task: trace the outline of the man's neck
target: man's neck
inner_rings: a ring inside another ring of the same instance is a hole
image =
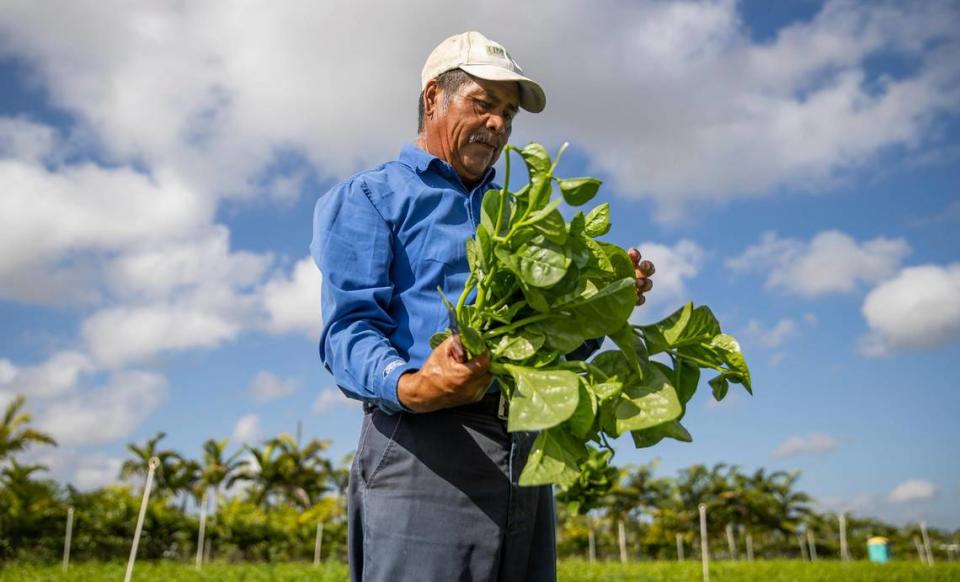
[[[442,160],[451,166],[456,172],[456,169],[451,160],[447,159],[439,144],[433,143],[422,134],[419,134],[414,144],[424,151]],[[482,178],[478,180],[472,180],[457,172],[457,175],[468,192],[474,189],[482,180]]]

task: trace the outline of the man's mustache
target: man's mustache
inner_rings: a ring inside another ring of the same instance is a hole
[[[486,131],[478,131],[470,135],[468,142],[469,144],[477,143],[484,144],[499,150],[504,146],[504,144],[501,137],[492,132]]]

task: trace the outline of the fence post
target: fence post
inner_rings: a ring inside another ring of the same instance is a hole
[[[918,553],[919,559],[921,563],[926,564],[927,562],[925,552],[923,547],[919,539],[914,535],[913,539],[916,549]]]
[[[596,543],[594,530],[591,524],[588,536],[588,559],[591,564],[596,561]]]
[[[728,543],[728,547],[731,560],[738,560],[737,552],[736,543],[734,536],[733,526],[730,522],[726,526],[726,535]]]
[[[934,564],[934,559],[932,554],[930,540],[928,535],[926,521],[921,521],[920,525],[923,542],[924,547],[927,559],[927,564],[931,566]]]
[[[322,520],[318,522],[316,532],[315,546],[314,561],[314,566],[316,567],[320,565],[321,552],[322,546],[323,529],[324,525]]]
[[[840,543],[841,561],[849,561],[849,557],[846,533],[846,522],[845,515],[841,514],[839,517],[840,539]]]
[[[208,493],[209,489],[205,489],[200,504],[200,517],[198,535],[197,549],[195,562],[195,566],[198,570],[202,568],[203,558],[206,519],[207,515],[206,513],[208,502]]]
[[[124,582],[130,582],[132,577],[137,551],[147,508],[155,471],[159,465],[159,458],[153,457],[149,460],[148,469],[140,510],[136,526],[130,554],[126,571]]]
[[[625,527],[623,520],[618,520],[618,541],[620,553],[620,559],[622,563],[626,563],[627,561],[626,536]]]
[[[74,507],[68,507],[64,546],[63,563],[62,567],[64,572],[67,572],[69,567],[70,552],[72,537],[72,533],[74,514]]]
[[[702,570],[703,582],[709,582],[709,555],[707,533],[707,509],[706,505],[701,503],[698,507],[699,511],[700,521],[701,550]]]

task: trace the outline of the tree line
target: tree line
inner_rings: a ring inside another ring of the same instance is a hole
[[[139,550],[140,559],[190,559],[196,551],[199,505],[209,503],[205,553],[217,560],[304,560],[313,558],[318,526],[322,527],[322,559],[345,560],[346,521],[345,494],[352,455],[335,462],[326,456],[330,442],[285,434],[228,452],[228,440],[208,439],[196,458],[165,447],[162,431],[142,443],[131,443],[118,475],[122,483],[84,492],[46,477],[47,467],[17,460],[30,447],[57,446],[53,437],[31,427],[22,396],[7,405],[0,428],[0,560],[56,561],[62,554],[67,510],[74,508],[72,555],[78,560],[123,560],[129,551],[144,481],[152,458],[159,459]],[[711,558],[745,559],[748,547],[754,558],[839,558],[838,515],[816,511],[813,498],[797,488],[799,473],[758,469],[751,473],[730,465],[692,465],[671,476],[657,476],[653,464],[618,467],[609,476],[615,486],[586,511],[558,499],[558,548],[559,556],[619,560],[623,551],[630,560],[662,559],[695,558],[699,549],[699,504],[706,504]],[[898,527],[875,519],[846,515],[847,537],[851,559],[865,558],[867,537],[881,535],[889,538],[896,558],[917,559],[913,538],[919,535],[916,525]],[[935,558],[946,559],[946,546],[955,544],[960,531],[929,530]]]

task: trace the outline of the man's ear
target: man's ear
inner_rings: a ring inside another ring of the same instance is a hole
[[[426,119],[432,119],[439,109],[442,96],[440,87],[435,79],[431,79],[427,84],[423,91],[424,107],[424,115]]]

